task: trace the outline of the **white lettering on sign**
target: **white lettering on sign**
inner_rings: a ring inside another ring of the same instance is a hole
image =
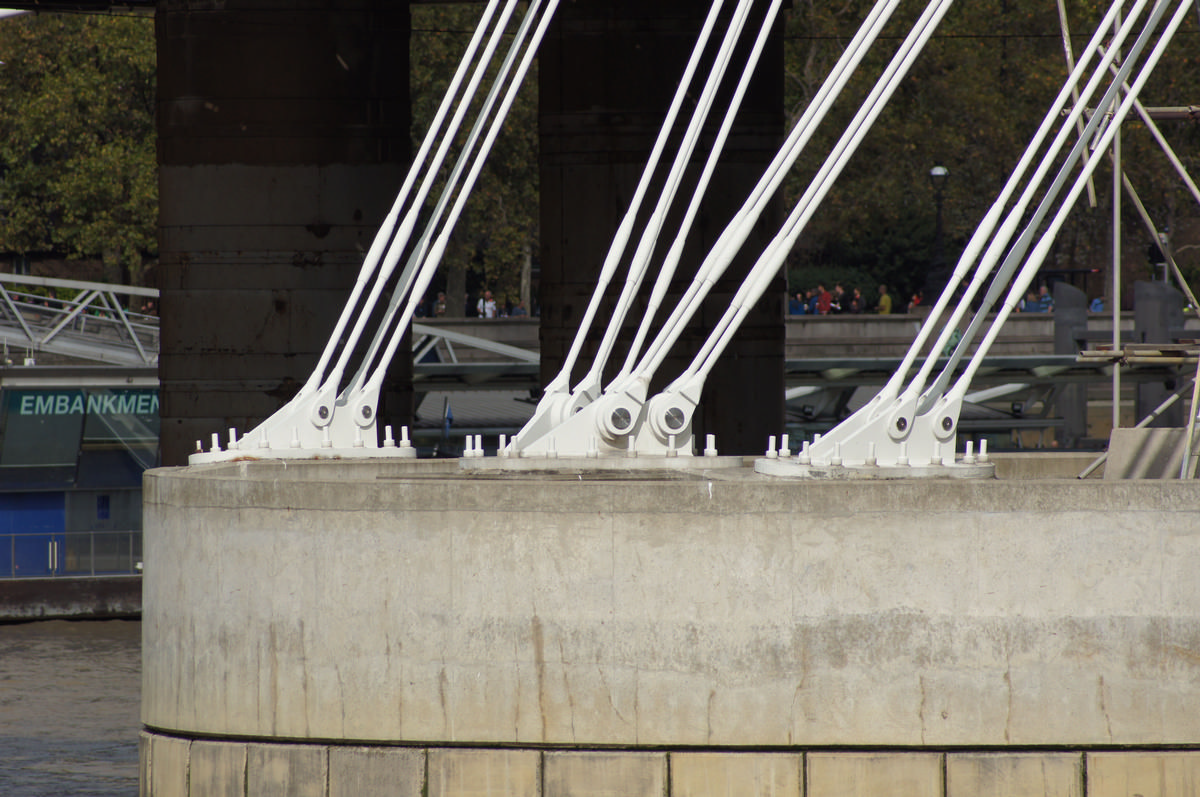
[[[146,415],[157,414],[159,407],[159,396],[155,393],[89,394],[85,400],[82,393],[43,393],[21,395],[18,407],[18,415],[70,415],[83,413],[105,415]]]

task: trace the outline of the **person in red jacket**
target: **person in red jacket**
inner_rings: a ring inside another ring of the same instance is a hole
[[[817,289],[818,297],[817,310],[820,315],[825,315],[830,313],[833,299],[832,294],[827,290],[823,284],[818,284]]]

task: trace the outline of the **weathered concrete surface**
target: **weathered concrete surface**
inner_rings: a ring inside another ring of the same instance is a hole
[[[239,797],[244,793],[248,761],[247,756],[247,745],[198,740],[191,743],[188,761],[188,782],[191,793],[208,795],[212,797]]]
[[[420,793],[425,797],[537,797],[541,792],[542,761],[539,752],[527,750],[486,750],[445,749],[428,751],[428,790]]]
[[[1083,793],[1083,756],[1079,753],[971,753],[947,755],[945,797],[1081,797]]]
[[[425,780],[425,754],[423,750],[408,749],[352,748],[340,747],[329,750],[329,782],[328,797],[360,797],[378,794],[420,794]]]
[[[942,756],[934,753],[905,754],[901,753],[862,753],[856,754],[816,753],[808,756],[807,793],[824,797],[859,797],[864,794],[873,797],[942,797]]]
[[[585,752],[554,752],[546,754],[544,760],[544,794],[565,797],[659,797],[666,793],[668,759],[665,753],[612,751],[589,751]]]
[[[674,753],[670,759],[671,793],[677,797],[774,797],[778,795],[799,795],[804,757],[796,753],[731,754],[730,753]]]
[[[579,475],[487,477],[437,473],[436,463],[245,463],[149,472],[146,481],[143,719],[151,728],[183,734],[428,743],[666,746],[1054,746],[1192,744],[1200,740],[1200,581],[1200,491],[1193,483],[1073,481],[907,482],[859,484],[775,482],[743,472],[620,480]]]
[[[188,775],[190,744],[187,740],[152,735],[148,740],[148,755],[140,760],[149,761],[148,776],[143,776],[141,782],[148,785],[148,792],[155,797],[189,797]]]
[[[317,745],[275,744],[249,744],[247,750],[246,793],[258,797],[325,797],[328,778],[329,752],[327,748]]]
[[[1130,752],[1108,752],[1088,755],[1089,785],[1087,794],[1091,797],[1125,797],[1130,794],[1145,797],[1172,797],[1176,795],[1192,795],[1200,792],[1200,752],[1188,751],[1153,754]]]

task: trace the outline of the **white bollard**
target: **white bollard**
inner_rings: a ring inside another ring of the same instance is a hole
[[[778,453],[776,449],[776,437],[772,434],[769,438],[768,446],[764,457],[771,459],[775,459],[778,457]]]
[[[704,452],[704,456],[709,457],[714,457],[718,456],[718,453],[715,442],[715,434],[706,434],[706,446]]]

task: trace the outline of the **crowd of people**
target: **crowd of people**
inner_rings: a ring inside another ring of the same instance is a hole
[[[830,292],[823,284],[819,284],[814,288],[794,294],[789,300],[788,311],[790,315],[826,315],[871,313],[880,314],[890,314],[894,312],[911,312],[922,303],[922,295],[917,291],[902,308],[897,309],[887,285],[878,285],[877,295],[872,302],[864,297],[860,288],[854,287],[848,291],[838,282]]]
[[[1054,301],[1047,287],[1043,284],[1037,292],[1030,290],[1027,294],[1025,298],[1021,300],[1016,308],[1017,312],[1032,313],[1043,313],[1052,312],[1054,308]]]
[[[921,291],[914,292],[906,303],[898,306],[886,285],[879,285],[873,301],[868,301],[858,286],[847,290],[843,284],[835,283],[831,291],[823,284],[789,296],[788,315],[879,314],[912,313],[925,302]],[[530,317],[530,313],[524,301],[498,303],[491,290],[484,290],[478,297],[473,307],[466,307],[466,316],[489,319]],[[1043,286],[1037,291],[1030,291],[1016,309],[1020,312],[1051,312],[1054,308],[1053,299],[1047,287]],[[446,316],[446,297],[444,292],[438,292],[431,311],[421,299],[416,312],[417,318]],[[1090,310],[1097,311],[1103,308],[1102,300],[1097,298]]]
[[[479,296],[473,308],[469,306],[464,308],[464,316],[489,319],[502,318],[525,318],[531,316],[524,300],[518,300],[515,304],[509,299],[502,304],[498,302],[490,290],[485,290]],[[419,318],[438,318],[446,316],[447,310],[446,294],[439,290],[431,310],[427,307],[423,297],[419,302],[414,315]]]
[[[901,306],[897,306],[885,285],[878,286],[878,297],[873,304],[868,304],[857,286],[847,292],[842,284],[835,284],[831,292],[821,283],[814,288],[789,296],[788,314],[793,315],[825,315],[870,313],[889,314],[896,312],[911,313],[923,304],[924,298],[920,292],[913,293],[908,302]],[[1038,289],[1029,291],[1016,308],[1017,313],[1048,313],[1054,310],[1053,296],[1045,284]],[[1093,312],[1102,312],[1105,307],[1103,296],[1092,300],[1088,309]]]

